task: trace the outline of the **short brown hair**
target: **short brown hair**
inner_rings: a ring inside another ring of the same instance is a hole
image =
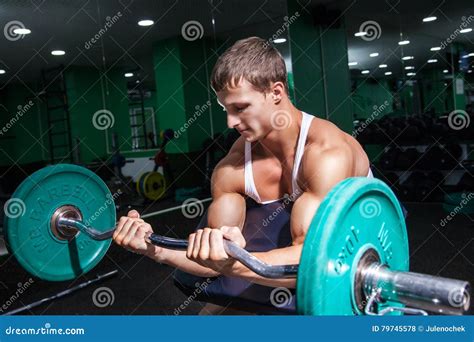
[[[242,78],[248,81],[259,91],[264,92],[268,90],[272,82],[281,82],[284,84],[286,93],[288,94],[287,73],[284,60],[279,51],[268,42],[261,38],[257,37],[251,37],[237,41],[218,58],[211,75],[211,85],[215,92],[223,90],[229,86],[238,82]]]

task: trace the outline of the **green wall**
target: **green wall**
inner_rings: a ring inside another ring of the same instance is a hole
[[[313,24],[313,18],[306,8],[302,8],[301,3],[294,1],[288,1],[288,17],[294,16],[298,13],[297,19],[292,23],[289,29],[289,38],[291,50],[291,57],[295,90],[295,105],[300,109],[319,117],[325,118],[333,122],[346,132],[353,132],[353,122],[352,107],[350,99],[350,77],[348,65],[346,31],[342,20],[339,27],[335,24],[328,28]]]
[[[214,44],[211,40],[203,39],[195,41],[186,41],[181,37],[160,41],[155,43],[153,51],[153,62],[155,73],[157,116],[162,128],[172,128],[177,132],[176,137],[167,148],[168,153],[186,153],[201,150],[203,141],[217,133],[226,131],[226,115],[216,101],[214,93],[210,87],[209,77],[218,56],[214,50]]]
[[[355,89],[352,93],[351,97],[354,116],[358,119],[366,119],[370,117],[374,111],[374,107],[380,108],[383,105],[382,109],[377,116],[378,119],[392,111],[393,100],[393,96],[390,90],[387,80],[383,79],[376,80],[378,82],[369,81],[363,77],[359,79],[355,80]],[[386,101],[389,105],[384,105]]]
[[[43,106],[41,102],[33,97],[32,89],[35,89],[35,85],[12,84],[2,90],[2,94],[0,110],[0,127],[5,129],[0,139],[0,165],[25,164],[42,160],[43,154],[47,153],[47,140],[40,138],[45,127],[46,123],[40,112]]]
[[[441,69],[434,69],[430,70],[422,71],[422,81],[423,103],[424,111],[434,110],[435,113],[442,114],[452,110],[453,106],[453,95],[450,89],[452,87],[448,84],[452,81],[446,78]]]

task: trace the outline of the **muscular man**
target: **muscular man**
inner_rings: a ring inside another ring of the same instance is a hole
[[[131,211],[128,216],[121,218],[113,237],[116,243],[132,251],[146,255],[155,260],[175,267],[188,274],[203,277],[219,277],[223,279],[220,285],[220,291],[234,296],[239,294],[251,284],[257,284],[267,287],[295,288],[296,279],[266,279],[256,274],[226,254],[223,245],[223,239],[229,239],[244,247],[252,240],[252,249],[265,251],[251,253],[266,263],[275,265],[298,264],[305,236],[311,221],[322,200],[332,187],[347,177],[360,176],[372,176],[367,155],[356,140],[330,122],[303,112],[294,106],[288,96],[287,72],[283,58],[275,48],[267,45],[263,39],[252,37],[237,42],[219,58],[212,72],[212,86],[222,107],[227,112],[227,126],[237,130],[241,135],[229,152],[217,165],[212,176],[212,202],[208,210],[207,225],[189,236],[189,247],[187,251],[166,250],[146,243],[145,236],[152,231],[152,227],[141,219],[136,211]],[[277,228],[269,219],[263,232],[264,216],[244,229],[249,198],[256,202],[258,210],[283,199],[291,201],[291,213],[287,227],[289,240],[285,242],[277,241],[279,235],[272,237],[272,229],[285,230],[284,225]],[[240,289],[233,288],[233,284],[240,281],[248,284]]]

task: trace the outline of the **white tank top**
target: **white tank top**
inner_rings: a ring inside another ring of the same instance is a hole
[[[287,194],[282,198],[273,200],[263,201],[262,202],[255,185],[252,168],[251,143],[246,141],[245,142],[245,165],[244,169],[245,185],[245,194],[250,197],[258,203],[265,204],[288,198],[292,201],[294,201],[301,196],[303,192],[297,183],[297,179],[296,179],[303,154],[309,129],[314,116],[313,116],[302,111],[303,116],[298,140],[292,174],[292,194]],[[368,177],[373,177],[371,169],[369,169]]]

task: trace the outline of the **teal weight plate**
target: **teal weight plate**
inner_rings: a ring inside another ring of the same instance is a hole
[[[12,196],[11,204],[15,203],[17,209],[14,214],[5,214],[5,232],[8,245],[18,261],[28,272],[44,280],[61,281],[72,279],[91,270],[104,256],[111,244],[111,240],[96,241],[82,233],[78,233],[75,238],[70,241],[60,239],[51,232],[50,221],[53,213],[59,206],[70,205],[76,207],[81,212],[83,220],[99,231],[105,231],[115,226],[116,214],[113,198],[104,182],[95,174],[89,170],[79,166],[67,164],[60,164],[46,167],[36,172],[22,182]]]
[[[376,178],[349,178],[336,185],[324,199],[310,225],[302,251],[297,281],[297,309],[300,314],[311,315],[348,315],[361,314],[363,310],[356,305],[354,285],[355,272],[362,254],[369,249],[375,250],[383,263],[393,270],[408,271],[409,265],[409,256],[407,235],[404,217],[397,198],[386,184]],[[390,305],[398,307],[402,304],[387,302],[380,308]]]

